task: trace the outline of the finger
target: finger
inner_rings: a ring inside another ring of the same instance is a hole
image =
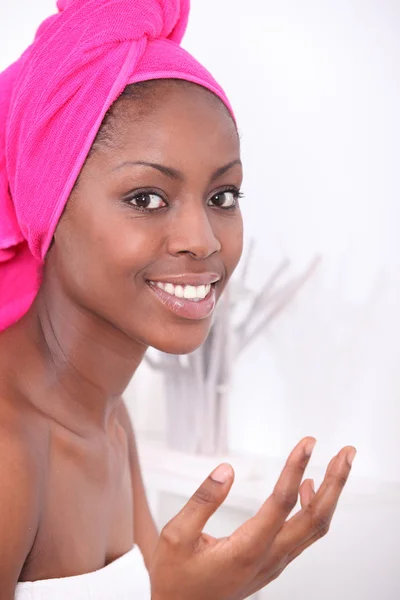
[[[234,481],[234,472],[232,468],[229,464],[223,463],[216,468],[197,490],[182,509],[164,528],[161,535],[170,542],[183,544],[187,543],[192,544],[200,535],[207,522],[212,515],[223,502],[227,496]]]
[[[271,543],[283,525],[286,519],[297,503],[300,483],[316,442],[315,438],[305,438],[297,445],[291,453],[280,476],[272,494],[262,506],[256,515],[241,526],[231,537],[233,541],[237,540],[248,551],[252,550],[259,552]]]
[[[324,479],[319,489],[310,503],[285,523],[278,535],[275,542],[280,554],[288,555],[311,540],[310,543],[322,537],[327,533],[341,493],[347,481],[356,450],[351,447],[346,447],[340,451],[338,455],[331,460]]]
[[[301,544],[291,552],[289,554],[286,561],[286,566],[288,565],[307,549],[309,547],[321,538],[321,535],[318,533],[309,538],[308,540]]]
[[[315,495],[314,483],[313,479],[307,479],[303,481],[300,487],[299,494],[300,492],[300,500],[302,509],[305,509],[310,503]]]
[[[298,500],[299,488],[316,442],[315,438],[305,438],[292,451],[276,484],[273,492],[260,509],[255,518],[256,520],[263,521],[274,522],[276,531],[280,529],[295,506]]]
[[[314,542],[310,541],[307,546],[305,543],[303,548],[299,547],[298,554],[294,553],[288,557],[280,555],[276,550],[268,556],[268,564],[266,569],[264,566],[255,579],[252,587],[249,592],[250,595],[255,593],[277,578],[284,568],[309,545],[310,545]],[[313,479],[306,479],[301,483],[299,490],[300,498],[302,509],[305,509],[311,502],[315,495],[314,483]]]

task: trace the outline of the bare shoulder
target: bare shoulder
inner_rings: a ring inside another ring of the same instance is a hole
[[[138,453],[136,437],[132,420],[125,402],[122,397],[117,408],[118,420],[126,435],[128,447],[129,457],[131,465],[133,480],[134,483],[138,484],[141,489],[143,487],[140,462]]]
[[[43,487],[45,457],[43,443],[40,439],[42,425],[27,401],[11,388],[7,390],[3,383],[0,387],[0,576],[3,598],[13,598],[16,584],[25,561],[32,547],[39,524],[41,501],[41,491]]]
[[[131,466],[131,475],[133,491],[134,505],[134,536],[135,542],[141,549],[147,568],[150,568],[152,556],[158,541],[158,532],[149,508],[143,481],[134,431],[130,415],[125,403],[122,399],[118,408],[118,414],[119,422],[126,432],[129,450],[129,454]]]

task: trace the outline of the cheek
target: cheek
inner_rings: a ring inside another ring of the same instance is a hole
[[[221,246],[221,252],[228,276],[229,278],[235,269],[241,257],[243,249],[243,223],[241,214],[239,213],[232,218],[232,220],[226,219],[224,223],[219,223],[217,233]]]
[[[95,292],[97,296],[107,297],[111,295],[122,298],[125,294],[124,286],[135,281],[135,275],[145,268],[157,249],[151,246],[154,236],[148,235],[147,228],[136,225],[133,219],[123,210],[108,210],[106,215],[101,211],[77,211],[60,224],[55,236],[57,252],[57,261],[63,275],[64,282],[73,287],[81,298],[87,296],[87,292]]]

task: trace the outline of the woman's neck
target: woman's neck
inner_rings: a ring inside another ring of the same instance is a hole
[[[24,336],[24,350],[30,358],[28,362],[28,373],[25,373],[24,381],[29,383],[29,391],[36,390],[35,399],[30,395],[32,401],[39,404],[40,409],[69,428],[80,432],[88,430],[93,427],[105,429],[112,413],[147,350],[146,346],[139,342],[130,338],[100,317],[75,304],[54,285],[50,291],[44,284],[41,289],[31,309],[15,329],[15,334]]]

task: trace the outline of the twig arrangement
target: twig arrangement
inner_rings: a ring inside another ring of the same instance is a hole
[[[155,370],[162,371],[165,385],[167,442],[171,448],[189,453],[208,455],[223,454],[227,452],[227,409],[232,365],[243,350],[265,331],[280,314],[315,271],[320,260],[317,256],[302,274],[279,286],[279,281],[290,266],[290,261],[284,260],[276,268],[258,293],[252,292],[247,286],[248,271],[254,248],[253,242],[247,254],[240,278],[229,284],[216,309],[209,336],[202,346],[189,355],[171,355],[160,352],[157,361],[146,355],[147,362]],[[246,303],[250,304],[238,324],[234,323],[234,314]]]

